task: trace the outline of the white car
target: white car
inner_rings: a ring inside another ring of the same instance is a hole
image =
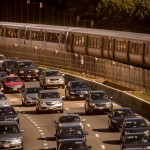
[[[57,90],[43,90],[39,91],[37,98],[36,105],[36,112],[39,112],[37,113],[44,111],[60,111],[60,113],[63,113],[64,111],[63,101],[64,97],[59,94]]]
[[[4,55],[0,54],[0,67],[2,64],[6,59]]]
[[[9,105],[9,100],[4,93],[0,91],[0,105]]]

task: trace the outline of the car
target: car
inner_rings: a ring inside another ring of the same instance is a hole
[[[149,150],[146,148],[123,148],[123,150]]]
[[[9,105],[9,100],[6,96],[1,90],[0,93],[0,105],[3,105],[1,106],[5,105]]]
[[[91,90],[91,88],[86,81],[80,80],[82,81],[77,80],[75,81],[69,81],[66,86],[65,91],[65,95],[66,99],[70,100],[73,99],[85,99],[85,96],[88,95]]]
[[[37,96],[39,91],[43,90],[43,88],[41,87],[26,87],[24,91],[22,93],[23,98],[22,99],[22,105],[28,106],[35,105],[36,104]]]
[[[8,149],[6,150],[10,149],[8,150],[13,149],[23,149],[23,137],[22,132],[24,132],[24,130],[21,130],[17,122],[12,120],[8,120],[10,121],[0,121],[0,149]]]
[[[150,125],[148,125],[144,118],[128,118],[124,120],[123,124],[122,124],[120,129],[121,131],[120,141],[121,140],[122,140],[125,135],[131,133],[143,132],[144,133],[150,138]]]
[[[58,91],[54,89],[50,89],[52,90],[43,90],[39,91],[36,102],[36,111],[37,113],[47,111],[59,111],[61,113],[65,112],[64,111],[64,107],[63,103],[64,97],[60,95]]]
[[[8,72],[6,73],[11,74],[14,67],[16,63],[16,60],[6,60],[2,63],[2,67],[3,71]]]
[[[63,141],[70,139],[75,139],[73,138],[85,140],[86,142],[86,135],[88,135],[87,131],[86,133],[84,127],[82,123],[77,122],[75,123],[63,123],[59,124],[57,128],[56,129],[56,133],[55,135],[57,143],[58,146],[60,142]]]
[[[2,54],[0,54],[0,67],[2,64],[6,59],[6,57]]]
[[[8,73],[3,71],[1,72],[0,73],[0,83],[6,75],[7,77],[8,75]]]
[[[106,92],[107,91],[101,90],[92,90],[85,98],[85,103],[84,108],[85,106],[85,112],[86,114],[90,114],[97,111],[100,112],[110,112],[113,108],[113,104],[111,99]]]
[[[150,141],[149,137],[146,137],[148,136],[144,133],[140,133],[140,132],[138,133],[132,133],[126,134],[122,140],[121,145],[121,150],[125,149],[126,148],[147,148],[145,147],[150,146]]]
[[[86,145],[88,144],[84,141],[86,140],[76,138],[72,139],[69,139],[60,141],[59,146],[58,144],[57,150],[89,150],[93,147]]]
[[[137,117],[137,116],[130,107],[119,107],[121,108],[116,108],[111,111],[108,115],[108,124],[109,130],[114,131],[116,131],[120,129],[122,124],[124,120],[124,119],[129,118],[133,118]]]
[[[58,70],[44,69],[46,70],[41,71],[40,76],[39,74],[39,78],[40,86],[41,86],[45,89],[53,87],[62,87],[63,90],[65,87],[65,83],[64,74],[63,74]]]
[[[30,80],[34,79],[38,80],[39,78],[39,69],[37,65],[35,64],[34,63],[32,60],[17,60],[15,65],[12,70],[12,73],[18,75],[21,79],[26,80]]]
[[[15,110],[12,106],[8,105],[5,105],[1,106],[0,104],[0,121],[10,120],[14,120],[18,122],[19,124],[19,116],[17,111],[15,111]]]
[[[17,91],[21,92],[24,91],[25,87],[25,85],[21,78],[19,76],[12,74],[9,75],[4,77],[2,81],[1,82],[1,88],[3,92],[10,92]]]
[[[81,123],[85,122],[85,119],[81,119],[81,117],[77,114],[62,114],[64,115],[60,115],[57,120],[54,121],[55,125],[56,124],[55,126],[56,128],[60,125],[58,124],[67,123],[74,123],[78,122]]]

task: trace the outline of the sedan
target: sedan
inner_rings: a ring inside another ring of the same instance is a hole
[[[6,150],[10,149],[8,150],[13,149],[23,149],[23,138],[22,134],[23,130],[21,131],[17,122],[10,120],[12,121],[0,121],[0,149],[8,149]]]
[[[136,116],[132,109],[129,107],[123,107],[114,109],[109,113],[108,118],[108,122],[109,130],[114,131],[114,130],[118,130],[120,129],[122,124],[124,120],[124,119],[131,118],[136,118]]]
[[[19,92],[24,91],[25,87],[25,84],[24,83],[19,76],[12,74],[8,75],[10,76],[5,76],[1,83],[2,83],[2,90],[5,92],[19,91],[21,91]]]
[[[86,114],[89,114],[95,111],[102,112],[110,112],[113,108],[113,104],[110,97],[108,95],[105,91],[101,90],[96,90],[98,91],[91,91],[89,95],[86,96],[85,101],[85,110]]]
[[[22,101],[22,105],[28,106],[35,105],[36,104],[37,96],[39,91],[43,90],[43,88],[39,87],[29,87],[25,88],[25,90],[26,91],[22,92],[23,97]]]
[[[150,139],[147,137],[148,136],[143,133],[131,133],[126,135],[125,135],[123,139],[122,138],[121,146],[121,150],[128,148],[147,148],[145,147],[150,146]]]
[[[123,150],[149,150],[146,148],[123,148]]]
[[[64,97],[59,94],[57,90],[42,90],[40,91],[39,92],[37,97],[36,106],[36,112],[40,113],[38,112],[49,111],[60,111],[62,114],[64,111],[63,101]]]
[[[150,127],[143,118],[128,118],[127,120],[126,118],[121,126],[121,133],[120,140],[122,140],[125,135],[131,133],[143,132],[144,133],[149,137],[150,137]]]
[[[19,118],[18,114],[13,107],[8,105],[3,105],[5,106],[0,106],[0,121],[9,120],[14,120],[18,122],[19,124]]]
[[[57,150],[90,150],[91,148],[91,146],[88,146],[86,142],[84,140],[80,139],[73,138],[75,139],[68,139],[63,141],[63,140],[60,142],[57,148]]]
[[[85,96],[88,95],[91,90],[91,87],[84,81],[70,81],[69,83],[68,81],[65,91],[65,97],[70,100],[73,99],[77,98],[80,99],[85,99]]]

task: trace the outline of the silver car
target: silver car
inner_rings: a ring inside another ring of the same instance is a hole
[[[60,71],[56,70],[51,70],[48,69],[44,70],[40,73],[39,78],[40,86],[44,88],[45,89],[47,89],[49,87],[62,87],[64,90],[65,86],[65,83],[64,74],[60,73]]]
[[[54,90],[45,90],[39,91],[37,98],[36,105],[36,112],[39,112],[37,113],[44,111],[60,111],[62,114],[64,111],[63,101],[64,97],[59,94],[58,91],[53,89]]]
[[[9,105],[9,100],[4,93],[0,91],[0,105]]]
[[[23,130],[21,131],[17,122],[12,120],[8,121],[0,121],[0,149],[8,149],[6,150],[10,149],[8,150],[15,149],[23,149],[23,138],[22,134]]]
[[[38,93],[41,89],[42,90],[44,89],[41,87],[29,87],[25,88],[25,90],[26,91],[22,92],[23,97],[22,100],[22,105],[31,106],[31,105],[35,105],[36,103]]]

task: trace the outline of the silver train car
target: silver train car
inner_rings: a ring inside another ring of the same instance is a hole
[[[66,51],[75,53],[83,55],[87,55],[99,58],[109,59],[115,61],[127,64],[145,68],[150,70],[150,34],[137,33],[129,32],[117,31],[100,29],[82,28],[62,26],[45,25],[35,24],[16,23],[6,22],[0,22],[0,44],[5,44],[12,45],[27,46],[37,48],[42,48],[50,50],[59,51]]]

